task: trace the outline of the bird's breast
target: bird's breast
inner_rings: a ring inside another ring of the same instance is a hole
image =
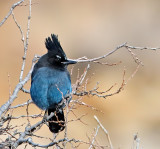
[[[49,68],[48,67],[39,68],[32,78],[31,91],[31,95],[32,99],[36,105],[40,108],[45,110],[49,108],[52,108],[58,104],[66,95],[71,93],[71,85],[70,76],[67,70],[65,71],[58,70]]]

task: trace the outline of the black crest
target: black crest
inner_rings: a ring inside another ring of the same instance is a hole
[[[53,34],[51,34],[51,39],[50,37],[46,38],[45,44],[47,49],[48,49],[48,53],[50,53],[52,55],[58,55],[62,57],[64,58],[62,59],[66,59],[66,55],[63,50],[61,46],[59,41],[58,40],[58,36],[57,36]]]

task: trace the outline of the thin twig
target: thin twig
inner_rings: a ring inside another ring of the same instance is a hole
[[[29,38],[30,28],[31,14],[31,5],[32,1],[30,0],[29,1],[29,14],[28,18],[27,29],[26,38],[24,46],[24,54],[22,59],[23,59],[21,70],[19,81],[21,81],[23,77],[23,74],[25,66],[27,53],[28,47],[28,42]]]
[[[19,104],[15,106],[11,106],[10,109],[19,108],[19,107],[23,107],[31,103],[33,103],[33,101],[32,100],[28,100],[28,101],[22,104]]]
[[[15,147],[15,148],[19,146],[19,144],[26,142],[24,140],[24,139],[26,136],[26,135],[30,134],[30,133],[35,131],[37,128],[42,126],[42,124],[46,123],[44,122],[46,121],[42,120],[33,125],[29,127],[26,127],[24,132],[20,133],[20,135],[18,139],[14,144],[13,147]],[[54,115],[53,111],[46,119],[47,122],[51,117],[55,116]]]
[[[10,78],[10,74],[8,72],[8,78],[9,90],[9,97],[10,97],[12,93],[11,92],[11,85]]]
[[[108,132],[101,123],[97,117],[97,116],[94,115],[95,120],[96,120],[102,129],[105,133],[107,137],[108,141],[110,145],[110,148],[113,149],[113,146]]]
[[[25,45],[24,34],[22,29],[20,25],[18,23],[12,10],[12,15],[13,19],[15,22],[15,23],[20,31],[21,35],[21,39],[23,43],[24,47]]]
[[[26,0],[22,0],[12,5],[12,8],[11,6],[10,10],[3,20],[0,22],[0,28],[8,18],[12,13],[16,6],[17,6],[24,2]]]
[[[9,107],[17,97],[17,95],[20,90],[24,85],[25,84],[26,84],[28,80],[29,80],[33,69],[35,64],[35,61],[33,61],[32,65],[30,70],[26,76],[22,81],[18,83],[13,92],[8,101],[0,107],[0,118],[1,116]]]
[[[141,47],[131,46],[127,44],[124,46],[127,48],[141,50],[154,50],[152,51],[160,50],[160,48],[159,47],[155,48],[145,47]]]
[[[95,133],[92,140],[91,144],[88,149],[91,149],[94,143],[96,137],[98,133],[98,131],[100,127],[99,125],[98,125]]]
[[[115,48],[115,49],[104,55],[96,58],[89,59],[85,57],[82,57],[85,59],[75,59],[75,61],[79,62],[77,63],[91,62],[92,62],[103,59],[107,57],[115,52],[119,49],[126,46],[127,43],[124,43],[120,45]]]

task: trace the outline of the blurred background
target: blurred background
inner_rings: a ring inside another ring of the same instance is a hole
[[[46,37],[53,33],[57,34],[62,46],[68,57],[73,59],[85,56],[89,58],[97,57],[105,54],[124,42],[128,42],[129,45],[147,47],[160,47],[160,0],[81,0],[33,0],[31,24],[30,28],[29,45],[27,56],[27,64],[25,70],[25,75],[30,68],[32,59],[35,54],[42,55],[46,53],[46,49],[44,43]],[[87,136],[90,136],[97,124],[93,117],[95,114],[104,126],[109,132],[114,148],[128,149],[132,147],[133,141],[133,135],[138,132],[141,146],[145,149],[160,149],[160,57],[160,51],[138,50],[132,50],[144,64],[139,70],[133,79],[130,81],[122,92],[106,99],[93,97],[83,99],[84,102],[95,107],[104,113],[98,112],[81,106],[75,110],[75,114],[79,116],[87,114],[82,120],[85,124],[78,122],[74,122],[69,125],[69,137],[88,141]],[[0,29],[0,47],[1,51],[0,56],[0,105],[4,104],[9,99],[9,92],[8,73],[10,76],[11,92],[18,82],[21,68],[23,52],[23,45],[21,41],[21,35],[11,15]],[[104,61],[110,63],[116,63],[122,60],[121,64],[114,66],[104,66],[96,64],[92,64],[87,77],[90,77],[92,73],[95,73],[89,82],[88,89],[92,89],[98,80],[100,83],[100,90],[104,91],[117,82],[117,85],[113,92],[119,87],[122,81],[124,66],[126,70],[126,78],[130,76],[136,68],[136,65],[130,54],[123,48],[105,59]],[[21,6],[14,10],[15,17],[25,33],[27,28],[28,6]],[[12,5],[16,0],[0,1],[0,21],[5,17]],[[82,73],[87,65],[87,64],[77,64],[74,68],[72,79],[72,83],[76,82],[76,78],[78,67]],[[14,104],[26,102],[30,96],[20,92]],[[107,139],[100,129],[97,139],[101,145],[107,144]],[[52,135],[46,126],[38,133],[52,138]],[[38,114],[40,111],[33,105],[29,106],[30,114]],[[26,108],[21,108],[14,111],[15,116],[25,113]],[[47,144],[49,141],[42,140],[41,144]],[[25,88],[30,89],[30,80]],[[82,148],[89,147],[83,145],[78,148]],[[75,118],[72,114],[69,119]],[[32,121],[33,125],[36,121],[35,119]],[[16,124],[17,120],[11,123]],[[21,122],[26,120],[20,119]]]

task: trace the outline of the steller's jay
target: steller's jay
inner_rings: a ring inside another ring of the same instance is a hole
[[[71,86],[71,82],[70,75],[66,67],[70,64],[75,64],[76,62],[77,61],[68,60],[60,44],[56,35],[52,34],[50,39],[50,37],[49,36],[46,40],[45,44],[47,49],[48,49],[48,53],[42,56],[39,60],[35,65],[31,76],[31,86],[30,91],[31,97],[33,101],[40,109],[48,111],[48,115],[50,115],[52,111],[53,112],[55,113],[53,117],[49,120],[49,128],[51,132],[56,133],[63,130],[65,127],[65,122],[64,115],[63,111],[64,105],[59,106],[63,99],[64,98],[70,94],[72,90]]]

